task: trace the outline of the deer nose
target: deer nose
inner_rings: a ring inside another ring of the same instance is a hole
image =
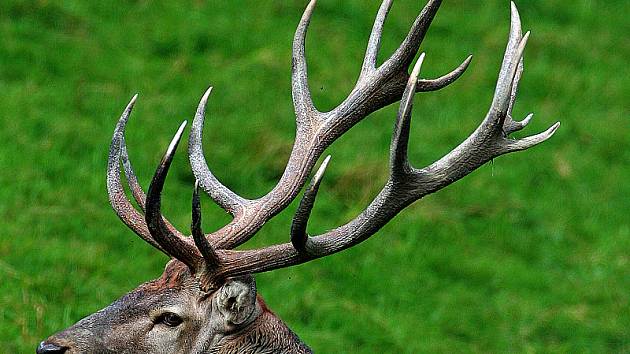
[[[39,345],[36,350],[36,354],[61,354],[65,353],[68,348],[66,347],[59,346],[55,344],[51,343],[47,343],[44,341],[39,344]]]

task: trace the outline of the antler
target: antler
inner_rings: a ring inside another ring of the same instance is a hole
[[[405,40],[389,59],[377,68],[376,61],[383,24],[393,1],[384,0],[380,8],[372,32],[357,84],[347,98],[331,112],[319,112],[313,105],[308,87],[304,47],[305,34],[316,2],[310,2],[296,31],[293,48],[293,98],[297,119],[296,140],[283,175],[277,185],[267,195],[255,200],[244,199],[220,183],[210,171],[205,161],[201,144],[205,110],[210,89],[202,97],[193,122],[189,143],[189,155],[192,168],[197,180],[193,196],[193,221],[192,226],[194,245],[165,222],[160,213],[160,194],[175,148],[181,137],[183,124],[172,142],[152,181],[146,203],[145,223],[126,198],[120,185],[119,166],[122,154],[128,181],[134,196],[142,209],[144,196],[137,182],[127,158],[122,134],[135,97],[122,115],[114,134],[108,167],[108,185],[112,204],[125,223],[143,238],[166,253],[184,262],[199,275],[202,289],[212,289],[229,277],[261,272],[302,263],[332,254],[360,243],[374,234],[398,213],[413,202],[462,178],[490,160],[503,154],[526,149],[547,140],[559,126],[558,122],[543,133],[520,139],[511,139],[508,134],[526,127],[532,115],[519,122],[512,119],[512,110],[523,67],[522,56],[529,34],[522,35],[518,12],[513,2],[511,9],[511,27],[508,42],[490,109],[478,128],[456,148],[429,166],[417,170],[408,160],[407,151],[414,93],[442,88],[460,76],[467,67],[471,57],[451,73],[435,80],[418,79],[425,55],[421,54],[410,76],[407,70],[441,1],[429,1],[414,23]],[[291,242],[252,250],[238,251],[233,248],[249,239],[269,219],[286,207],[298,194],[317,160],[326,147],[368,114],[402,97],[390,148],[390,171],[388,181],[370,205],[354,219],[346,224],[320,235],[310,237],[305,230],[329,157],[325,159],[305,192],[294,218],[291,230]],[[205,237],[200,228],[201,218],[198,191],[199,187],[235,218],[227,226]]]
[[[312,0],[307,7],[295,33],[293,45],[292,90],[297,126],[295,142],[284,172],[277,185],[266,196],[253,200],[242,198],[219,182],[207,166],[203,153],[202,138],[205,110],[210,89],[203,95],[194,119],[189,140],[189,154],[191,166],[201,188],[219,205],[235,217],[229,224],[207,237],[216,249],[232,249],[248,240],[270,219],[286,207],[297,195],[306,182],[311,170],[325,149],[335,140],[358,122],[373,112],[400,99],[409,75],[407,71],[441,3],[439,0],[431,0],[417,17],[408,35],[393,55],[379,67],[376,62],[383,25],[393,1],[384,0],[380,8],[369,41],[361,71],[355,87],[341,104],[329,112],[318,112],[312,101],[308,83],[305,49],[305,37],[316,2]],[[471,60],[470,55],[460,66],[445,76],[432,80],[419,80],[416,92],[437,90],[450,84],[463,74]]]

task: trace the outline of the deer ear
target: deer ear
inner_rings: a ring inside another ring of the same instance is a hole
[[[261,310],[257,307],[256,294],[256,287],[254,279],[250,276],[229,279],[217,292],[215,299],[216,306],[224,321],[224,323],[227,327],[238,326],[240,327],[249,323],[255,319],[257,314]]]

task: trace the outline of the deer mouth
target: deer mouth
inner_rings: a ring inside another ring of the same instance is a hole
[[[39,344],[39,345],[36,350],[36,354],[62,354],[71,353],[73,352],[68,350],[70,349],[68,346],[62,345],[57,344],[50,341],[44,341]]]

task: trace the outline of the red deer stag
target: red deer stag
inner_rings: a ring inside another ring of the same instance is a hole
[[[205,111],[210,89],[202,97],[194,118],[188,144],[189,159],[196,179],[192,199],[192,237],[187,237],[165,220],[160,212],[162,188],[174,154],[185,127],[185,121],[179,128],[156,171],[146,195],[139,185],[127,155],[124,130],[137,97],[128,104],[116,126],[110,148],[107,175],[107,186],[111,204],[122,221],[143,239],[171,258],[160,278],[143,284],[104,309],[81,320],[71,327],[50,337],[39,345],[36,353],[311,353],[310,349],[277,317],[267,308],[257,292],[253,274],[296,265],[333,254],[358,244],[374,234],[398,213],[413,202],[458,180],[499,155],[527,149],[549,139],[559,126],[558,122],[543,133],[519,139],[509,138],[510,134],[525,127],[531,115],[520,121],[513,120],[511,113],[523,67],[522,56],[529,33],[522,34],[518,12],[513,3],[511,10],[511,28],[493,99],[488,113],[476,130],[458,146],[437,161],[423,168],[414,168],[407,159],[407,152],[412,106],[415,93],[442,89],[460,77],[470,63],[471,56],[450,73],[436,79],[418,79],[425,54],[421,53],[410,75],[408,70],[440,5],[441,0],[430,0],[418,16],[399,48],[382,65],[376,65],[382,29],[393,0],[384,0],[378,11],[356,86],[339,106],[328,112],[321,112],[314,106],[309,89],[305,56],[305,36],[316,1],[311,0],[298,25],[293,41],[292,92],[297,124],[295,141],[284,172],[276,186],[262,198],[245,199],[221,184],[208,168],[202,151],[202,132]],[[266,222],[288,206],[300,192],[317,161],[328,146],[368,114],[399,100],[401,101],[391,143],[388,181],[367,208],[347,224],[316,236],[307,234],[307,224],[329,157],[325,158],[306,189],[292,223],[289,242],[259,249],[234,250],[254,236]],[[198,189],[204,191],[234,218],[226,226],[209,234],[202,233]],[[135,209],[126,197],[121,180],[121,165],[132,194],[142,212]]]

